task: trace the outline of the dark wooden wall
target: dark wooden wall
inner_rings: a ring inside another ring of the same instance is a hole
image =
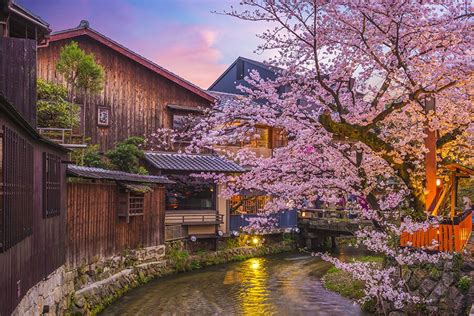
[[[36,126],[36,40],[20,39],[16,38],[0,37],[0,93],[4,95],[22,116],[34,127]]]
[[[126,249],[131,249],[141,246],[145,247],[159,245],[164,243],[165,192],[163,187],[156,187],[153,192],[145,193],[144,216],[130,217],[130,223],[126,222],[125,218],[119,218],[117,214],[117,200],[118,188],[115,184],[95,183],[68,183],[68,217],[67,221],[68,239],[67,246],[68,250],[67,257],[67,262],[76,267],[83,263],[87,263],[98,257],[109,257],[120,253]]]
[[[86,36],[79,36],[74,39],[84,51],[94,54],[98,63],[105,68],[105,78],[104,89],[97,95],[91,98],[86,110],[86,135],[91,137],[91,142],[100,144],[103,151],[111,148],[116,141],[120,141],[131,136],[148,136],[159,128],[164,127],[171,127],[171,113],[165,108],[169,104],[176,104],[190,106],[208,106],[209,102],[203,98],[159,75],[145,67]],[[55,69],[56,64],[59,58],[61,47],[72,41],[67,39],[49,43],[48,47],[40,48],[38,52],[38,76],[43,79],[55,82],[61,82],[61,78]],[[97,110],[99,106],[111,107],[111,123],[109,127],[98,127],[97,122]],[[82,104],[82,100],[78,98],[77,102]]]
[[[0,315],[9,315],[29,289],[59,267],[65,263],[66,207],[66,179],[65,175],[66,166],[62,165],[61,169],[62,207],[59,215],[48,218],[43,218],[42,202],[43,196],[43,153],[46,152],[61,156],[62,160],[67,160],[66,153],[58,152],[53,148],[43,143],[39,143],[32,139],[20,128],[11,122],[0,112],[0,126],[4,125],[13,130],[29,141],[33,145],[34,173],[34,193],[32,197],[34,206],[32,234],[2,253],[0,251]]]

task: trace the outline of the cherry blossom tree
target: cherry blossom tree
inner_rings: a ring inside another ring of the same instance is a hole
[[[398,247],[401,232],[424,229],[437,223],[425,215],[424,157],[427,152],[424,141],[428,131],[436,130],[439,136],[436,144],[440,166],[449,161],[462,161],[467,164],[473,164],[474,109],[472,105],[473,35],[472,31],[473,5],[470,1],[446,1],[442,2],[389,0],[374,1],[312,0],[243,0],[239,9],[233,8],[224,14],[248,21],[268,23],[269,28],[258,36],[263,40],[257,51],[272,51],[274,56],[267,62],[279,73],[275,80],[264,79],[256,72],[249,73],[246,79],[249,85],[239,87],[248,97],[222,98],[191,131],[194,137],[188,151],[217,150],[249,167],[250,171],[239,176],[205,175],[227,184],[226,197],[244,190],[266,191],[272,198],[266,205],[267,210],[286,209],[289,202],[300,208],[317,199],[335,203],[341,194],[353,194],[363,201],[359,206],[360,216],[373,222],[373,227],[362,229],[357,233],[359,243],[387,257],[388,264],[381,270],[368,263],[346,263],[326,255],[322,257],[366,282],[366,296],[377,300],[380,309],[385,311],[384,302],[389,302],[397,308],[420,302],[421,298],[411,295],[400,276],[402,266],[441,260],[450,257],[445,254],[430,255],[423,250],[411,250]],[[256,124],[285,129],[289,140],[286,147],[275,149],[271,158],[257,157],[251,150],[226,151],[224,146],[256,137]],[[435,107],[430,109],[425,105],[435,99]]]

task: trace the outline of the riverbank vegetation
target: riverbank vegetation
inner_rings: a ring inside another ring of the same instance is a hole
[[[365,286],[364,282],[353,277],[351,273],[337,268],[333,265],[325,274],[322,279],[323,284],[325,288],[339,294],[344,297],[357,301],[363,299],[365,295],[364,290]],[[358,258],[353,258],[352,261],[365,262],[372,262],[382,267],[383,261],[383,257],[377,256],[365,256]],[[374,300],[367,300],[361,306],[362,310],[369,312],[375,312]]]

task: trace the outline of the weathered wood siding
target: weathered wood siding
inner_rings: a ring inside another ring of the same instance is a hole
[[[32,40],[4,37],[0,37],[0,93],[4,95],[29,124],[36,127],[36,41]]]
[[[119,217],[117,213],[117,201],[118,189],[115,184],[93,183],[68,183],[68,208],[67,229],[68,233],[67,242],[67,262],[73,266],[77,266],[85,262],[89,262],[98,257],[107,257],[117,254],[126,249],[131,249],[141,246],[145,247],[163,244],[164,240],[164,224],[165,192],[163,187],[156,187],[153,192],[145,193],[144,215],[131,217],[128,224],[124,218]]]
[[[0,254],[0,315],[9,315],[29,289],[59,267],[65,263],[66,207],[66,179],[65,175],[66,169],[65,165],[61,165],[61,186],[62,194],[60,215],[47,218],[43,218],[43,153],[46,152],[60,156],[63,160],[67,160],[66,154],[59,152],[43,143],[36,142],[18,126],[10,121],[0,112],[0,126],[6,126],[30,142],[33,147],[33,180],[34,186],[32,199],[34,207],[32,221],[32,233],[20,242]],[[8,169],[8,163],[3,166]]]
[[[210,103],[201,97],[161,76],[130,59],[116,52],[110,48],[86,36],[79,36],[74,39],[84,51],[94,54],[97,62],[104,67],[105,73],[104,89],[100,93],[89,100],[86,111],[86,135],[91,137],[91,142],[100,144],[102,150],[106,150],[112,147],[114,143],[131,136],[148,136],[157,129],[161,127],[171,127],[171,113],[165,108],[169,104],[176,104],[190,106],[206,106]],[[40,48],[38,52],[38,77],[55,82],[62,82],[62,78],[55,69],[60,53],[60,48],[72,41],[67,39],[49,43],[48,47]],[[109,107],[111,111],[110,127],[98,127],[97,122],[98,106]],[[82,104],[82,100],[78,99],[77,102]]]

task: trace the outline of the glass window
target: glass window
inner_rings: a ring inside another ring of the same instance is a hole
[[[168,177],[176,183],[168,186],[167,185],[166,202],[166,210],[215,210],[215,185],[212,181],[208,181],[203,179],[186,176],[170,176]]]

